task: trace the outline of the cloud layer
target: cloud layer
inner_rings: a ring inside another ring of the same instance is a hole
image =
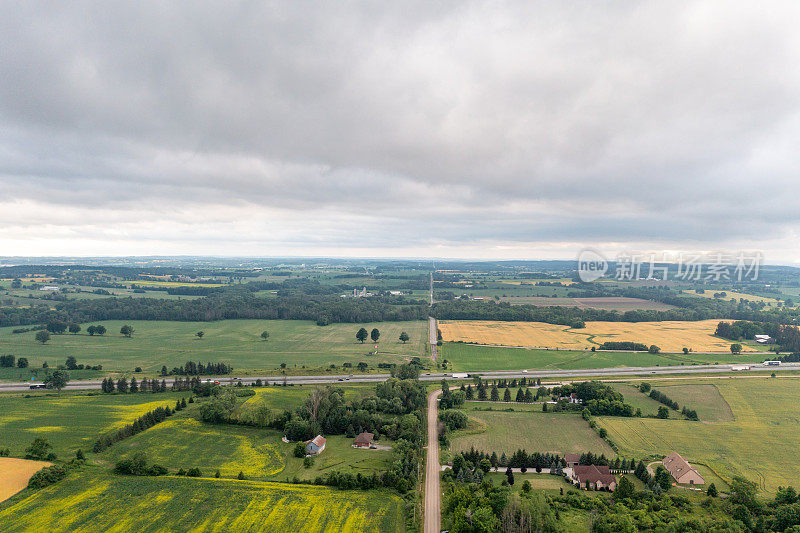
[[[636,249],[765,249],[768,261],[799,262],[800,196],[800,35],[793,24],[800,16],[798,3],[705,2],[637,3],[534,2],[272,3],[142,2],[130,3],[1,4],[0,13],[0,255],[195,254],[266,255],[331,255],[571,258],[581,246]]]

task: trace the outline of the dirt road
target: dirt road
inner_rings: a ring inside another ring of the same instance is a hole
[[[424,533],[437,533],[441,532],[440,489],[440,476],[438,434],[438,400],[441,390],[435,390],[428,395],[428,440],[425,481],[424,510]]]

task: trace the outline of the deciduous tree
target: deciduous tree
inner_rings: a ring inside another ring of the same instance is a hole
[[[48,386],[56,389],[60,395],[60,390],[66,386],[69,381],[69,374],[66,372],[61,370],[57,370],[45,376],[44,383]]]

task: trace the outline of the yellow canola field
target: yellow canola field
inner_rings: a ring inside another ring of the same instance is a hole
[[[455,321],[442,321],[438,323],[444,340],[493,345],[534,347],[538,348],[585,349],[598,346],[607,341],[630,341],[659,346],[662,351],[679,352],[685,347],[697,352],[728,352],[732,341],[713,336],[719,319],[701,321],[625,322],[586,322],[586,328],[572,329],[567,326],[535,322]],[[743,346],[743,351],[757,351],[749,346]]]

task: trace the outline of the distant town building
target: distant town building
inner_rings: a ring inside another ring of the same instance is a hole
[[[58,291],[59,289],[59,287],[55,286],[44,286],[39,289],[41,291]]]
[[[705,484],[705,480],[699,473],[696,468],[692,466],[676,452],[673,452],[663,459],[662,464],[672,476],[678,484]]]
[[[373,293],[367,291],[366,287],[363,287],[363,290],[353,289],[352,294],[344,294],[340,296],[343,298],[350,298],[348,297],[356,298],[360,298],[373,296]]]

